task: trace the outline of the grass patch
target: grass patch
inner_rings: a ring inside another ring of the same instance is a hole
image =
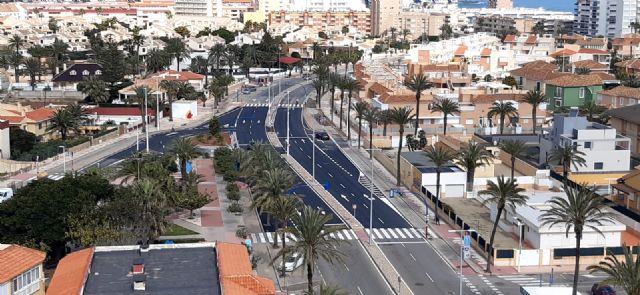
[[[163,236],[177,236],[190,235],[194,235],[198,234],[198,233],[188,229],[175,224],[170,224],[165,230],[163,234]]]

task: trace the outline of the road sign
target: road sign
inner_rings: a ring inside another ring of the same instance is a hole
[[[463,246],[463,251],[464,257],[465,259],[469,259],[470,257],[470,248],[465,246],[464,248]]]

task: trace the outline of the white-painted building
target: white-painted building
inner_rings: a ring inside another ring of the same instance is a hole
[[[10,146],[10,128],[9,123],[8,121],[0,120],[0,159],[9,159],[11,155]]]
[[[172,103],[171,108],[172,113],[174,119],[178,119],[189,120],[194,119],[198,116],[197,107],[197,101],[189,100],[180,100]]]
[[[637,21],[639,11],[638,7],[640,4],[639,0],[602,0],[598,1],[588,0],[578,0],[576,4],[574,30],[575,33],[588,36],[596,36],[600,35],[611,38],[615,37],[619,37],[632,32],[630,24]]]
[[[436,166],[425,156],[425,152],[421,151],[416,151],[414,152],[404,152],[401,154],[402,160],[412,166],[413,172],[414,182],[419,182],[419,186],[425,188],[434,195],[436,194]],[[466,172],[459,168],[453,163],[451,163],[441,168],[440,179],[440,189],[441,197],[463,197],[465,191],[466,179]]]

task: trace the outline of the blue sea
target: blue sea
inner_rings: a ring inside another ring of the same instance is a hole
[[[542,7],[546,9],[546,10],[559,11],[573,12],[575,5],[575,0],[514,0],[514,7],[522,7],[535,8]],[[470,8],[479,8],[486,7],[487,0],[467,0],[468,2],[464,2],[465,0],[459,0],[459,7]]]

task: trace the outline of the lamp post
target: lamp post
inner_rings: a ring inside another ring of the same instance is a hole
[[[286,137],[287,147],[287,156],[290,156],[290,93],[291,92],[287,91],[287,133]]]
[[[43,89],[44,99],[44,106],[46,106],[47,92],[50,91],[51,91],[51,87],[47,86],[46,85]]]
[[[517,270],[519,274],[521,270],[521,261],[522,243],[522,225],[523,225],[520,219],[518,218],[516,218],[519,234],[518,232],[519,240],[519,246],[518,259]]]
[[[315,138],[316,140],[315,125],[312,130],[313,130],[312,145],[312,175],[315,180],[315,148]]]
[[[463,275],[462,271],[464,260],[464,249],[465,245],[464,240],[465,235],[468,233],[476,232],[476,231],[472,229],[467,229],[469,230],[450,230],[447,232],[458,232],[461,234],[461,238],[462,242],[460,246],[460,257],[459,278],[459,294],[457,295],[462,295],[463,287]]]
[[[373,241],[374,237],[372,229],[373,213],[373,199],[374,201],[373,194],[374,172],[374,161],[372,156],[370,159],[370,169],[371,174],[370,177],[369,194],[369,199],[370,203],[369,210],[369,243],[371,245]],[[378,149],[366,149],[372,154],[374,150],[380,150]]]
[[[353,212],[354,218],[356,214],[357,205],[355,204],[352,205]]]
[[[145,86],[144,89],[144,108],[145,118],[144,122],[145,132],[145,137],[146,143],[145,141],[146,147],[146,153],[149,153],[149,136],[148,123],[147,125],[148,119],[148,104],[147,100],[148,96],[148,90]]]
[[[66,174],[66,150],[65,146],[62,146],[62,145],[58,147],[62,149],[63,159],[63,173]]]

